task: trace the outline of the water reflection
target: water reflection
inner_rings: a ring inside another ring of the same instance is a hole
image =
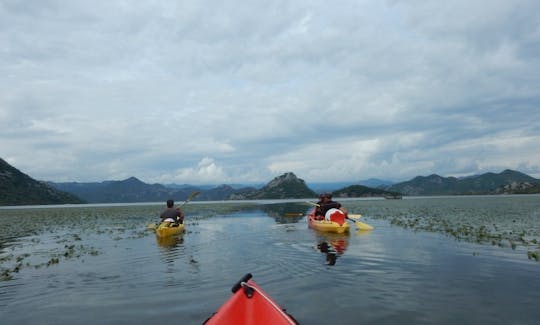
[[[372,230],[368,230],[358,229],[357,231],[356,229],[355,235],[358,236],[366,236],[371,234],[372,232]]]
[[[327,233],[329,234],[317,233],[317,248],[321,253],[325,254],[326,264],[331,266],[335,265],[338,258],[344,254],[349,244],[349,234],[337,234]]]
[[[264,205],[262,209],[269,216],[275,219],[276,223],[281,224],[297,223],[304,218],[306,209],[306,205],[299,203],[278,203],[276,204],[272,204]]]
[[[159,247],[160,255],[160,259],[166,267],[164,273],[171,277],[167,277],[167,286],[174,286],[178,285],[176,277],[178,265],[177,264],[183,255],[183,243],[184,241],[183,234],[175,235],[163,237],[155,236]]]

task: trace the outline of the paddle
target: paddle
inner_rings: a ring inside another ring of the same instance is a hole
[[[190,201],[200,194],[200,191],[193,191],[188,197],[178,209],[181,208]],[[152,223],[154,224],[149,224],[148,227],[150,229],[156,229],[158,225],[159,224]]]
[[[305,213],[295,212],[287,212],[289,213],[285,213],[284,216],[289,217],[294,217],[303,216],[304,214]]]
[[[357,227],[361,230],[373,230],[374,228],[372,226],[362,222],[357,219],[363,218],[361,214],[348,214],[347,217],[347,219],[354,221]]]
[[[353,219],[348,217],[345,217],[349,220],[353,221],[360,231],[361,230],[372,230],[374,229],[373,226],[370,225]]]
[[[346,214],[346,219],[353,221],[358,228],[358,229],[363,230],[371,230],[375,229],[370,225],[356,220],[362,217],[362,215],[358,214]],[[320,207],[320,205],[319,204],[308,201],[305,201],[305,202],[315,206]]]
[[[184,202],[180,207],[180,208],[182,207],[190,201],[201,193],[202,192],[196,191],[195,191],[190,194],[190,195]]]
[[[306,201],[304,202],[315,206],[320,207],[320,205],[319,204],[308,201]]]

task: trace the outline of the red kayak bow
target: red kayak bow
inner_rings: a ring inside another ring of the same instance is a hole
[[[254,281],[250,280],[252,276],[249,272],[238,282],[232,288],[233,296],[228,299],[204,324],[232,324],[239,325],[256,324],[261,325],[270,324],[274,325],[285,324],[291,325],[298,324],[294,318],[290,315],[266,294]]]

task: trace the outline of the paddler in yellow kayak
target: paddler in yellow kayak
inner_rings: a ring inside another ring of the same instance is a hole
[[[174,208],[174,200],[170,199],[166,201],[167,208],[163,210],[160,216],[161,220],[161,222],[173,222],[177,224],[183,224],[184,218],[184,214],[181,210],[180,208]]]
[[[317,204],[315,215],[318,220],[322,220],[324,219],[329,220],[330,218],[328,212],[332,209],[337,209],[341,211],[345,214],[345,218],[348,214],[348,211],[338,202],[332,200],[333,195],[329,192],[319,194],[319,200]]]

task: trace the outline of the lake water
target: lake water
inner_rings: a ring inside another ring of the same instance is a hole
[[[376,227],[372,232],[352,232],[348,235],[327,235],[308,229],[304,215],[311,207],[299,202],[193,202],[186,205],[186,234],[161,242],[147,226],[157,220],[161,204],[100,206],[0,208],[0,319],[2,324],[149,324],[200,324],[230,297],[230,287],[246,273],[252,273],[256,282],[302,324],[538,324],[540,317],[540,264],[533,255],[540,250],[540,196],[408,198],[403,200],[344,200],[350,212],[363,214],[363,221]]]

